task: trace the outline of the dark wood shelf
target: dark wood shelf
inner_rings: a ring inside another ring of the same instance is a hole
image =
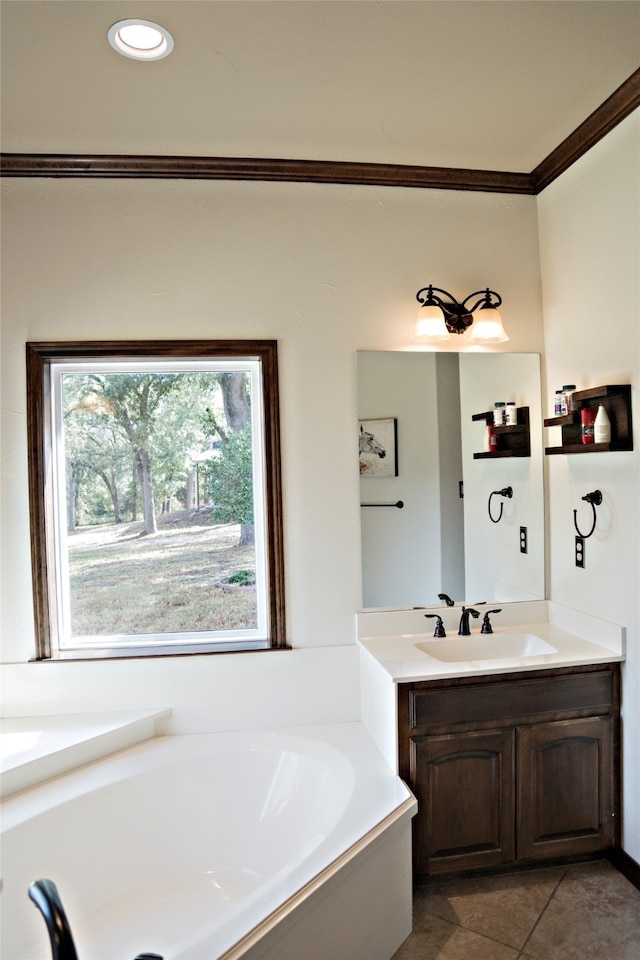
[[[545,448],[545,454],[549,455],[562,454],[577,454],[606,452],[627,451],[632,448],[620,445],[614,442],[600,443],[584,444],[580,443],[574,444],[564,444],[561,446]]]
[[[487,425],[493,423],[493,411],[488,411],[480,413],[473,414],[471,419],[474,421],[484,421]]]
[[[578,422],[575,416],[572,412],[571,414],[544,419],[543,423],[545,427],[560,426],[568,426]]]
[[[601,386],[573,392],[573,399],[579,406],[578,410],[567,415],[548,418],[543,421],[545,427],[562,427],[562,445],[545,448],[545,455],[570,454],[628,451],[633,449],[631,402],[631,386],[627,384]],[[581,409],[598,407],[602,403],[611,421],[611,442],[582,444],[580,413]]]
[[[508,424],[494,427],[497,439],[498,447],[494,452],[485,451],[472,454],[474,459],[494,459],[514,457],[530,457],[529,406],[517,407],[517,424]],[[493,425],[493,410],[472,414],[471,420],[477,422],[483,422],[487,425]]]
[[[530,453],[525,450],[498,450],[494,452],[481,452],[473,454],[473,459],[494,459],[520,457],[529,457]]]

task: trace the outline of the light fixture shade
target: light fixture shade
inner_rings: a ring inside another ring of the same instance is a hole
[[[510,340],[504,329],[499,311],[495,308],[491,307],[484,307],[479,310],[468,337],[469,342],[485,344],[504,342]]]
[[[415,333],[413,339],[417,340],[434,342],[448,340],[451,335],[446,326],[443,311],[439,306],[433,304],[420,307],[417,314]]]

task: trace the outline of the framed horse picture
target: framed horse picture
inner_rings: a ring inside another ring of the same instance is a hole
[[[387,418],[385,419],[359,420],[359,470],[361,476],[378,477],[393,477],[398,476],[397,437],[397,418]]]

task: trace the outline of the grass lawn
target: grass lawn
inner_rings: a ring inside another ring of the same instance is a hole
[[[159,518],[158,534],[144,537],[141,523],[111,524],[80,528],[68,537],[72,633],[76,636],[161,633],[256,627],[256,586],[234,586],[225,582],[240,570],[255,570],[254,546],[238,547],[240,528],[237,524],[213,525],[205,516],[184,513]]]

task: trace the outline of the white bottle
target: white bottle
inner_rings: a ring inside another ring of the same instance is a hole
[[[494,403],[493,418],[493,424],[496,426],[501,426],[505,424],[505,403],[499,401]]]
[[[506,424],[511,425],[517,425],[517,409],[514,401],[508,401],[506,405]]]
[[[609,443],[611,440],[611,429],[610,420],[604,405],[600,404],[598,410],[594,425],[594,439],[595,443]]]

